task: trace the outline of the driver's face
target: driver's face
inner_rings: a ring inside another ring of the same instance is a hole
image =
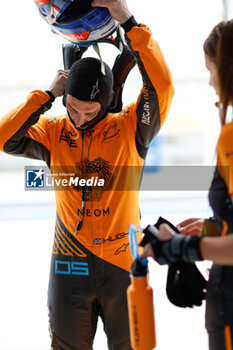
[[[101,106],[99,102],[89,101],[83,101],[76,98],[69,94],[67,94],[66,101],[66,107],[68,111],[71,118],[75,124],[76,127],[80,127],[83,124],[90,121],[95,118],[98,114],[101,108]]]

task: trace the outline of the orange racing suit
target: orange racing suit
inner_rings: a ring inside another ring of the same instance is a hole
[[[81,164],[95,175],[103,175],[106,181],[110,173],[125,184],[135,183],[132,187],[123,186],[116,190],[110,188],[99,192],[96,201],[94,195],[85,201],[85,208],[82,207],[83,191],[58,189],[55,193],[57,214],[51,266],[49,294],[49,307],[54,349],[89,349],[92,343],[96,326],[96,315],[100,315],[104,322],[109,344],[114,349],[129,349],[125,290],[129,282],[128,272],[132,261],[128,241],[128,225],[132,223],[140,225],[138,190],[143,163],[150,143],[163,124],[168,114],[174,91],[170,72],[158,45],[152,37],[149,29],[143,24],[133,27],[126,33],[126,41],[136,58],[143,80],[143,86],[136,103],[132,103],[119,113],[109,114],[89,131],[77,130],[67,115],[55,116],[43,116],[44,112],[51,107],[52,99],[49,93],[38,90],[29,93],[26,101],[3,117],[0,122],[0,149],[9,154],[44,160],[53,174],[59,169],[67,169]],[[87,328],[92,328],[88,334],[80,320],[82,313],[81,309],[91,308],[91,317],[85,316],[90,321],[91,326],[86,322]],[[76,284],[78,285],[78,290],[83,292],[82,301],[77,301]],[[75,236],[76,227],[83,215],[83,225]],[[77,319],[71,315],[72,311],[79,315]],[[74,296],[71,302],[67,301],[70,295]],[[115,302],[110,303],[110,294]],[[104,283],[110,284],[104,290]],[[108,301],[100,299],[105,295]],[[83,307],[87,299],[89,304]],[[98,286],[102,288],[98,293]],[[90,290],[94,291],[89,295]]]

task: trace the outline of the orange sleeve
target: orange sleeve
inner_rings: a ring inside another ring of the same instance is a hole
[[[233,193],[233,122],[223,126],[222,129],[221,134],[220,134],[217,146],[218,166],[219,171],[224,180],[226,184],[228,189],[228,192],[231,196]]]
[[[140,27],[134,26],[127,34],[127,36],[130,40],[130,44],[133,51],[138,52],[138,60],[139,68],[143,77],[144,73],[142,70],[145,70],[146,75],[149,77],[151,84],[156,91],[158,99],[160,114],[160,122],[161,126],[162,126],[168,114],[174,94],[174,88],[171,73],[164,57],[158,44],[152,37],[150,29],[145,25],[141,23]],[[146,98],[150,92],[148,89],[148,84],[145,79],[142,92]],[[139,66],[141,61],[143,63],[143,67]]]
[[[48,117],[42,116],[41,115],[37,123],[36,124],[31,126],[28,131],[26,135],[26,137],[27,137],[36,141],[44,145],[50,152],[51,147],[50,142],[50,140],[47,132],[49,120]]]
[[[27,100],[23,103],[6,114],[0,121],[0,150],[4,152],[4,146],[21,128],[27,131],[31,125],[37,122],[39,118],[40,110],[42,113],[44,109],[48,110],[50,106],[45,105],[50,101],[50,96],[46,93],[39,90],[35,90],[27,95]],[[33,112],[35,114],[33,117]],[[31,121],[28,120],[31,118]],[[25,128],[22,127],[25,126]]]
[[[160,130],[168,114],[174,94],[174,90],[172,78],[170,71],[158,44],[152,37],[150,29],[146,26],[142,24],[139,27],[137,26],[132,27],[130,31],[127,32],[126,39],[128,45],[136,59],[139,70],[143,81],[143,85],[135,105],[134,116],[137,121],[136,133],[135,137],[138,153],[143,159],[145,159],[150,143]]]

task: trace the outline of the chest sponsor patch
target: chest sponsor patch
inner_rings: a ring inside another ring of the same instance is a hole
[[[73,133],[70,131],[65,130],[65,128],[62,128],[61,133],[59,139],[59,143],[63,142],[63,141],[68,143],[70,147],[78,147],[77,144],[77,133]]]
[[[120,129],[117,124],[118,123],[114,122],[109,126],[108,127],[108,128],[103,131],[104,141],[110,140],[116,137],[120,134]]]

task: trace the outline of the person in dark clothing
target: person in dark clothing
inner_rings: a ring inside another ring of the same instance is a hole
[[[221,22],[214,27],[204,44],[206,66],[210,74],[210,85],[213,86],[219,98],[218,106],[222,128],[217,144],[217,164],[209,192],[209,200],[214,216],[208,219],[192,218],[179,223],[177,227],[181,234],[177,234],[166,224],[161,224],[159,228],[159,234],[157,238],[153,238],[151,243],[146,244],[141,257],[151,256],[161,264],[169,264],[179,261],[193,262],[204,259],[213,261],[207,286],[206,307],[206,328],[208,332],[210,350],[230,350],[233,346],[233,205],[233,117],[231,113],[231,121],[227,122],[226,117],[233,105],[233,20]]]

